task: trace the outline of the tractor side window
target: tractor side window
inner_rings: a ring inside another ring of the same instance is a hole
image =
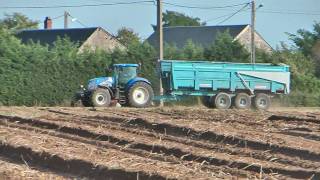
[[[124,85],[125,84],[131,79],[135,78],[137,75],[137,71],[136,67],[121,67],[119,70],[119,83]]]

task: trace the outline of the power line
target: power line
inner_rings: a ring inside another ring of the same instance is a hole
[[[72,19],[73,17],[72,22],[74,20],[84,27],[89,27],[83,23],[79,20],[77,19],[79,18],[76,18],[69,13],[68,14]]]
[[[220,9],[227,8],[236,7],[247,4],[249,3],[243,3],[230,5],[222,6],[210,6],[212,7],[208,6],[209,7],[201,6],[191,6],[176,4],[175,3],[163,2],[163,4],[169,5],[171,6],[184,8],[195,9]]]
[[[106,6],[123,5],[137,4],[146,3],[153,3],[153,1],[149,0],[147,1],[135,1],[127,2],[109,3],[91,4],[73,5],[65,5],[47,6],[0,6],[0,8],[5,9],[38,9],[55,8],[72,8],[87,7],[91,7]]]
[[[60,18],[64,16],[65,15],[61,15],[57,16],[51,19],[54,20],[59,19]],[[38,22],[38,24],[42,24],[44,22]]]
[[[209,19],[205,21],[202,22],[208,22],[220,19],[224,17],[230,16],[235,13],[229,13],[227,14],[213,18]],[[243,9],[242,11],[239,12],[243,12],[248,10],[248,8],[247,9]]]
[[[320,13],[308,12],[298,12],[297,10],[295,13],[293,9],[290,13],[290,11],[281,11],[265,10],[261,10],[257,12],[262,13],[277,14],[281,14],[296,15],[320,15]]]
[[[230,11],[232,10],[228,10],[225,8],[230,8],[239,6],[249,4],[247,3],[243,3],[230,5],[222,6],[211,6],[213,7],[207,6],[209,7],[203,6],[192,6],[177,4],[175,3],[163,2],[163,4],[169,5],[171,6],[184,8],[195,9],[201,9],[205,10],[214,9],[219,10]],[[276,10],[260,10],[259,13],[274,14],[278,14],[295,15],[320,15],[320,12],[306,12],[294,10],[288,10],[284,11]],[[220,18],[218,17],[217,17],[218,19]]]
[[[64,16],[65,15],[62,15],[52,18],[52,20],[58,19]]]
[[[216,24],[219,25],[223,23],[231,18],[237,14],[245,9],[250,3],[246,3],[243,7],[238,10],[225,19],[221,21],[218,23]]]

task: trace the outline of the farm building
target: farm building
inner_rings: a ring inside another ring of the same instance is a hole
[[[223,32],[228,31],[234,40],[238,40],[247,49],[250,51],[251,35],[251,29],[250,25],[226,25],[222,26],[187,26],[165,27],[163,28],[164,34],[164,43],[175,44],[179,48],[183,48],[183,47],[189,39],[194,43],[203,47],[207,47],[211,45],[217,37],[218,33],[222,33]],[[255,32],[255,37],[256,47],[267,52],[272,52],[272,47],[264,39],[259,33]],[[155,31],[147,40],[149,43],[155,47],[158,47],[157,34]]]
[[[44,45],[47,44],[51,47],[55,41],[60,37],[61,38],[68,37],[71,41],[79,44],[79,52],[82,52],[86,48],[93,50],[99,49],[107,51],[111,51],[117,48],[121,49],[125,49],[125,46],[120,43],[112,34],[100,27],[80,28],[56,29],[52,29],[52,23],[49,17],[45,19],[44,25],[44,29],[26,30],[19,31],[16,35],[23,43],[25,43],[31,40],[34,42],[39,42]]]

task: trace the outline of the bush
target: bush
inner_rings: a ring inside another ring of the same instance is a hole
[[[43,46],[39,44],[31,42],[27,44],[23,44],[7,31],[1,28],[0,33],[0,104],[7,105],[23,105],[32,106],[36,105],[51,106],[59,105],[68,101],[70,101],[80,84],[86,85],[89,79],[99,76],[105,76],[105,66],[115,63],[143,63],[141,74],[154,82],[158,81],[155,75],[154,63],[156,59],[154,50],[150,45],[138,43],[130,44],[127,51],[116,50],[112,53],[108,53],[103,51],[99,51],[94,52],[87,50],[80,54],[78,54],[77,44],[70,42],[68,38],[59,39],[55,42],[53,47]]]
[[[136,41],[127,44],[128,47],[126,51],[116,50],[111,53],[99,51],[94,52],[87,50],[80,54],[78,52],[77,44],[70,42],[68,38],[58,39],[55,43],[53,47],[43,46],[37,43],[31,42],[27,44],[23,44],[5,29],[0,29],[0,104],[5,105],[23,105],[32,106],[37,105],[50,106],[61,105],[70,100],[80,84],[86,84],[89,79],[99,76],[105,76],[105,66],[116,63],[141,63],[142,67],[141,76],[145,77],[150,80],[153,84],[154,89],[157,95],[159,80],[155,69],[157,57],[155,49],[147,43],[143,43]],[[292,93],[288,96],[281,96],[280,100],[282,104],[297,106],[320,106],[320,81],[315,75],[315,66],[313,60],[303,55],[300,51],[296,51],[283,48],[282,50],[278,50],[271,54],[264,53],[259,51],[257,53],[257,62],[264,62],[276,64],[281,63],[285,63],[290,65],[292,74]],[[174,45],[165,44],[165,57],[169,59],[198,60],[220,60],[243,62],[248,62],[248,52],[237,41],[233,41],[227,34],[222,33],[216,41],[208,48],[203,48],[194,44],[190,39],[183,48],[179,49]],[[188,98],[172,104],[180,103],[185,105],[198,104],[197,98]]]

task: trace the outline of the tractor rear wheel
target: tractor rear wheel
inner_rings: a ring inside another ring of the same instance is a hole
[[[111,102],[111,98],[110,94],[108,90],[99,88],[100,89],[96,89],[93,93],[92,91],[91,97],[91,101],[93,106],[96,107],[105,107],[109,106]]]
[[[254,100],[254,104],[256,109],[262,110],[266,110],[270,107],[271,103],[270,97],[266,94],[262,93],[258,93],[255,97]]]
[[[142,108],[150,106],[154,95],[152,87],[147,83],[143,82],[137,82],[129,89],[128,94],[128,103],[131,107]]]
[[[241,109],[249,109],[251,106],[251,98],[248,94],[244,93],[238,93],[235,98],[234,100],[234,104],[236,108]]]
[[[229,94],[221,92],[222,93],[219,93],[215,96],[214,101],[215,107],[218,109],[226,109],[230,108],[231,104],[231,98]]]

